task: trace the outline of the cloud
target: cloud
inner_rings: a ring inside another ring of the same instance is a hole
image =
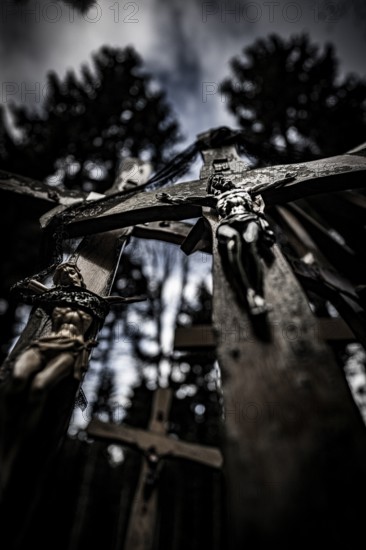
[[[355,2],[345,12],[343,8],[337,16],[323,10],[331,4],[325,0],[300,2],[257,0],[253,1],[235,0],[215,2],[199,0],[187,0],[183,3],[179,0],[99,0],[82,15],[69,5],[52,0],[30,0],[22,7],[13,0],[6,0],[1,3],[0,34],[1,91],[3,104],[13,99],[34,106],[35,98],[29,91],[44,84],[48,70],[55,70],[61,76],[70,68],[77,68],[90,59],[90,54],[105,44],[122,47],[132,44],[143,57],[148,70],[152,72],[167,90],[169,98],[181,120],[187,139],[192,140],[196,133],[220,124],[233,124],[233,120],[227,113],[223,99],[218,92],[218,84],[229,72],[228,61],[257,38],[275,32],[285,36],[306,31],[310,33],[311,38],[320,43],[330,40],[336,44],[345,70],[364,72],[364,36],[361,26],[355,24]],[[337,0],[333,4],[338,6]]]

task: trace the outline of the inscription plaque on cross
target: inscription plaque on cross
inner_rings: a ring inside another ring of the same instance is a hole
[[[154,394],[151,414],[148,429],[144,430],[125,426],[105,423],[96,419],[92,420],[87,429],[87,433],[94,438],[129,446],[143,453],[144,459],[131,509],[127,532],[123,548],[127,550],[150,550],[153,545],[157,514],[157,500],[158,494],[157,487],[160,469],[163,461],[169,458],[183,459],[196,462],[214,468],[221,468],[223,461],[220,451],[215,448],[184,442],[168,436],[168,426],[172,395],[172,391],[168,389],[158,389]]]

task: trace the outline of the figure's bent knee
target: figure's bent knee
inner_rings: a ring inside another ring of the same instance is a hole
[[[33,393],[41,394],[46,390],[50,389],[59,383],[63,379],[72,373],[72,369],[74,362],[74,358],[72,354],[64,353],[51,360],[41,372],[36,375],[32,383],[31,389]]]
[[[22,382],[26,382],[29,378],[29,373],[24,369],[20,366],[15,365],[12,373],[12,377],[15,381]]]
[[[29,379],[32,373],[37,372],[41,367],[41,358],[35,350],[29,349],[21,354],[16,360],[13,368],[12,377],[16,380],[24,382]]]

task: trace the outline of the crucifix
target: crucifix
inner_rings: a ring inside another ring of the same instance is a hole
[[[77,213],[63,225],[72,237],[139,224],[200,218],[181,246],[187,254],[211,245],[213,256],[213,323],[218,361],[223,374],[223,388],[226,417],[225,469],[227,484],[230,546],[235,549],[249,543],[264,546],[274,542],[284,543],[291,534],[302,533],[304,544],[312,539],[316,530],[322,540],[327,540],[329,523],[338,517],[344,501],[351,503],[354,517],[358,517],[366,485],[366,442],[364,425],[352,399],[343,374],[325,343],[314,332],[314,318],[307,299],[294,273],[274,239],[274,230],[266,214],[268,209],[310,196],[365,187],[366,159],[363,150],[318,161],[250,170],[238,155],[233,143],[217,145],[213,138],[215,131],[202,136],[203,169],[199,180],[176,185],[163,192],[149,191],[114,204],[100,202],[98,211]],[[349,318],[357,318],[358,296],[353,292]],[[332,487],[339,488],[335,498]],[[365,332],[358,322],[359,333]]]
[[[140,474],[134,499],[131,508],[129,523],[123,547],[126,550],[148,550],[153,547],[155,527],[156,529],[158,486],[159,476],[164,460],[170,458],[182,459],[196,462],[212,468],[221,468],[223,461],[220,451],[215,448],[184,442],[168,436],[168,426],[172,395],[172,390],[159,388],[154,394],[151,414],[148,429],[143,430],[122,425],[109,424],[93,418],[87,429],[87,433],[94,438],[129,446],[137,450],[143,454],[144,460]]]
[[[220,220],[216,230],[216,236],[222,265],[236,295],[237,301],[245,307],[253,322],[253,328],[259,325],[254,322],[260,320],[262,325],[261,332],[262,336],[267,335],[266,327],[263,323],[269,308],[264,296],[262,260],[266,260],[269,264],[274,260],[271,248],[275,241],[275,236],[263,214],[264,204],[260,196],[255,198],[237,184],[220,174],[214,174],[209,179],[207,189],[208,193],[206,197],[173,197],[166,193],[161,193],[159,197],[162,201],[174,204],[194,203],[215,208]],[[201,241],[208,232],[206,227],[200,218],[183,244],[183,250],[188,254],[196,249],[197,243]]]
[[[2,368],[1,403],[0,490],[5,517],[9,517],[9,533],[22,537],[31,518],[31,511],[37,500],[45,470],[64,438],[74,406],[75,397],[80,391],[80,384],[87,367],[90,353],[95,344],[95,338],[112,303],[135,301],[129,298],[125,300],[109,296],[121,255],[131,233],[129,229],[119,229],[100,235],[96,234],[82,240],[66,262],[61,261],[54,271],[54,287],[50,288],[41,283],[41,277],[29,278],[16,287],[20,300],[34,306],[26,327]],[[0,190],[41,203],[45,210],[51,208],[41,217],[41,225],[51,222],[53,217],[72,205],[79,205],[86,201],[92,202],[101,197],[93,193],[87,194],[49,188],[44,184],[8,174],[0,174]],[[111,193],[119,193],[137,188],[146,181],[152,168],[136,159],[127,159],[122,165]],[[15,509],[24,516],[23,529],[12,529],[14,518],[19,516]],[[30,399],[24,399],[24,392],[30,384]]]
[[[267,214],[275,205],[285,209],[290,202],[324,193],[330,194],[364,187],[366,167],[365,151],[361,149],[347,154],[318,161],[250,170],[237,153],[234,142],[227,130],[209,132],[198,138],[204,163],[199,180],[176,185],[164,193],[153,191],[115,197],[112,201],[101,198],[93,202],[69,207],[67,216],[44,219],[44,227],[54,231],[55,225],[73,238],[88,236],[85,246],[103,233],[103,254],[109,250],[108,236],[132,226],[143,235],[150,234],[178,243],[181,220],[200,218],[181,246],[185,253],[211,248],[213,256],[213,323],[218,361],[223,374],[223,389],[226,414],[225,467],[230,546],[233,550],[249,544],[265,547],[275,542],[282,544],[300,532],[304,545],[309,544],[315,536],[324,543],[329,539],[329,525],[333,522],[344,536],[351,530],[351,522],[341,517],[342,504],[347,500],[353,521],[362,523],[361,508],[366,488],[366,442],[364,425],[351,397],[343,375],[326,344],[313,333],[314,321],[308,301],[293,271],[275,240],[275,231]],[[337,294],[341,286],[350,324],[359,315],[359,294],[347,291],[347,284],[330,284],[333,278],[324,271],[320,274]],[[328,243],[329,235],[307,220],[307,228]],[[94,259],[93,282],[100,264],[94,245],[88,249]],[[298,278],[305,285],[315,278],[309,271]],[[170,231],[162,231],[162,223],[175,222]],[[362,323],[353,322],[360,334],[364,334]],[[338,251],[340,244],[332,240],[332,251]],[[346,247],[342,247],[346,258],[352,257]],[[349,202],[361,199],[350,195]]]
[[[52,326],[52,331],[49,335],[43,336],[32,342],[15,360],[11,377],[17,390],[23,389],[31,379],[31,394],[38,397],[43,396],[45,392],[58,383],[72,372],[75,379],[81,382],[87,369],[89,353],[97,343],[94,339],[84,339],[94,321],[102,323],[107,315],[111,304],[124,304],[144,300],[143,296],[132,297],[100,296],[87,289],[80,271],[76,264],[71,262],[64,262],[56,268],[53,279],[56,286],[50,289],[35,279],[30,279],[25,287],[17,290],[24,302],[41,307],[46,313],[50,311]]]

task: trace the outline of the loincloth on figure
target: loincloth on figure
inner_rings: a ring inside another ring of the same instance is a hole
[[[88,361],[88,357],[91,349],[97,345],[96,341],[91,339],[85,342],[77,338],[73,338],[62,336],[50,335],[48,336],[44,336],[33,342],[28,347],[28,349],[34,349],[39,351],[42,355],[46,363],[61,353],[69,353],[73,355],[75,363],[74,364],[74,378],[80,381],[83,373],[87,369]]]

